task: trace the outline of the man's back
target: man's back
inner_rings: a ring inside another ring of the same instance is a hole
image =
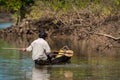
[[[42,38],[37,38],[39,39],[34,40],[31,44],[26,50],[28,51],[32,51],[32,56],[33,60],[39,59],[42,60],[46,60],[47,58],[46,53],[50,53],[51,51],[49,46],[47,42]]]

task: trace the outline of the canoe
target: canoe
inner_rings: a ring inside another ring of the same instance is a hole
[[[62,64],[66,64],[71,63],[71,58],[73,55],[73,51],[71,50],[59,50],[57,53],[56,51],[51,54],[51,56],[48,56],[48,60],[45,61],[41,60],[37,61],[39,60],[35,61],[35,65],[49,65]]]

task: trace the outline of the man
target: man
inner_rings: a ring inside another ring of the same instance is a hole
[[[47,38],[47,34],[43,32],[42,31],[39,35],[39,38],[33,41],[30,46],[26,48],[22,48],[22,51],[32,51],[32,58],[35,62],[35,64],[41,65],[44,64],[42,65],[46,64],[50,64],[50,59],[48,55],[49,55],[51,51],[50,47],[47,42],[48,41],[45,41],[46,36]]]

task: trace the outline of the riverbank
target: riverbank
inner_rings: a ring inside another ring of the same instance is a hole
[[[48,33],[49,33],[49,37],[58,37],[56,36],[62,37],[66,36],[71,38],[75,38],[79,40],[86,39],[87,39],[91,38],[89,37],[94,35],[98,36],[102,35],[101,36],[105,37],[104,33],[105,34],[114,36],[110,38],[114,39],[113,37],[117,37],[115,38],[119,37],[120,29],[119,30],[120,20],[120,14],[109,15],[105,16],[98,16],[88,13],[80,13],[78,18],[78,16],[77,13],[71,13],[67,14],[64,14],[59,17],[60,18],[56,17],[42,17],[38,20],[26,20],[24,19],[21,23],[21,24],[17,26],[13,26],[5,29],[1,29],[0,32],[2,34],[1,37],[4,36],[9,36],[9,34],[13,34],[14,36],[21,37],[25,35],[29,36],[37,36],[38,32],[40,31],[44,31]],[[106,37],[108,37],[107,35]]]
[[[38,20],[23,20],[19,26],[13,26],[5,29],[1,29],[0,32],[1,35],[0,36],[1,39],[6,39],[10,40],[14,38],[15,41],[16,39],[17,41],[18,37],[30,40],[37,38],[39,31],[43,31],[47,32],[49,37],[52,38],[69,38],[70,40],[77,41],[83,41],[94,43],[88,46],[91,46],[95,50],[99,51],[103,51],[106,49],[110,49],[114,47],[118,47],[117,48],[120,46],[119,41],[120,43],[120,37],[119,39],[120,33],[120,27],[119,29],[120,21],[120,14],[116,14],[104,16],[99,16],[89,13],[85,12],[83,13],[79,13],[79,17],[77,13],[62,14],[60,17],[42,17]]]

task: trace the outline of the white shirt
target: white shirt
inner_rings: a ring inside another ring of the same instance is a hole
[[[26,48],[26,51],[32,51],[32,59],[34,60],[38,59],[42,60],[46,60],[47,58],[46,53],[50,53],[51,51],[51,50],[47,42],[48,41],[43,40],[45,39],[39,38],[35,40],[34,40],[29,47]]]

